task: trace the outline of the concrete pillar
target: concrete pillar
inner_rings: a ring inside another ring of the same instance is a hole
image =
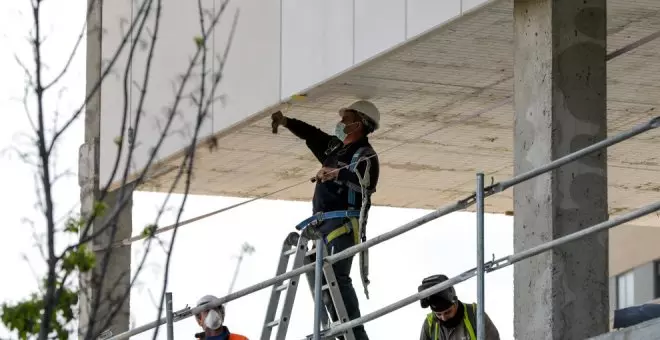
[[[514,0],[515,157],[515,173],[520,174],[600,140],[606,138],[606,0]],[[608,248],[607,232],[558,248],[515,265],[514,270],[515,339],[583,339],[608,331]],[[603,151],[517,186],[514,190],[514,249],[520,251],[579,230],[607,219],[607,184],[606,155]]]
[[[99,219],[95,226],[104,227],[104,231],[91,242],[92,249],[97,249],[96,254],[97,264],[93,273],[82,277],[84,285],[81,290],[80,299],[80,329],[82,338],[86,336],[92,319],[94,329],[91,335],[95,339],[97,334],[104,338],[110,335],[115,335],[127,331],[130,323],[131,253],[131,247],[129,246],[113,249],[105,262],[107,247],[119,241],[131,237],[132,231],[132,188],[127,186],[121,200],[125,203],[119,208],[121,188],[109,193],[103,201],[107,206],[107,212],[105,216]],[[92,195],[84,195],[83,202],[84,206],[90,206]],[[119,209],[117,217],[110,221],[111,211]],[[107,270],[103,271],[104,263],[107,263]],[[94,313],[95,304],[99,305]],[[106,227],[104,226],[116,224],[116,226]]]
[[[104,251],[96,251],[97,265],[95,271],[90,275],[81,275],[80,280],[79,311],[79,338],[96,339],[99,335],[104,336],[121,333],[129,329],[129,312],[131,268],[131,247],[124,247],[113,250],[107,262],[107,269],[104,276],[101,272],[104,265]],[[101,133],[100,120],[101,90],[90,96],[86,104],[84,144],[80,147],[79,162],[79,179],[82,216],[90,216],[100,198],[99,183],[99,162],[100,154],[99,145]],[[101,26],[102,22],[102,2],[98,0],[88,0],[88,5],[91,11],[87,20],[87,38],[86,92],[89,96],[101,77],[102,57],[101,51],[103,31]],[[88,245],[93,249],[102,249],[119,240],[130,237],[132,232],[132,187],[126,187],[123,200],[125,203],[115,218],[116,228],[109,228]],[[105,216],[94,223],[94,228],[99,228],[106,223],[108,218],[115,209],[120,190],[116,190],[106,196],[103,200],[107,208]],[[89,332],[90,320],[94,320],[93,331]],[[94,314],[93,310],[96,301],[100,302]],[[114,229],[117,233],[110,233]]]

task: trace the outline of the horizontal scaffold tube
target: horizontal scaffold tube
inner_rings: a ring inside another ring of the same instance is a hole
[[[515,185],[528,180],[573,161],[592,153],[609,147],[636,136],[650,130],[660,127],[660,115],[648,121],[640,124],[629,130],[598,142],[579,150],[555,160],[547,164],[518,175],[512,178],[493,185],[485,189],[487,193],[491,191],[498,192],[503,191]]]
[[[506,181],[489,186],[484,193],[484,197],[488,197],[509,187],[547,172],[594,152],[613,145],[642,133],[660,126],[660,115],[643,124],[639,125],[632,129],[614,136],[558,159],[537,169],[514,177]],[[407,232],[429,222],[446,215],[466,208],[475,204],[475,193],[463,199],[452,203],[386,233],[380,235],[326,258],[326,262],[334,263]],[[185,319],[193,315],[237,299],[313,270],[315,265],[313,262],[280,275],[256,284],[218,299],[213,303],[206,304],[192,309],[188,308],[175,312],[175,322]],[[125,339],[157,327],[166,323],[166,318],[161,319],[148,323],[112,337],[106,340],[118,340]]]
[[[486,271],[490,272],[504,268],[523,260],[537,255],[553,248],[617,226],[660,210],[660,200],[635,211],[622,215],[587,228],[515,254],[493,261],[494,266],[489,267]],[[423,291],[412,295],[361,317],[339,325],[322,333],[322,339],[339,335],[349,329],[366,323],[397,310],[422,299],[476,276],[477,269],[475,268],[427,289]]]
[[[432,212],[395,229],[375,237],[331,256],[325,257],[325,262],[330,263],[336,262],[354,255],[366,249],[381,243],[450,213],[464,209],[475,203],[471,201],[462,200],[454,203]],[[175,312],[175,322],[176,322],[220,305],[253,293],[284,281],[291,278],[314,270],[315,263],[311,263],[292,270],[288,272],[264,281],[218,299],[214,302],[198,307],[190,309],[188,308]],[[110,338],[106,340],[118,340],[125,339],[162,325],[166,323],[166,318],[162,319],[140,326]]]

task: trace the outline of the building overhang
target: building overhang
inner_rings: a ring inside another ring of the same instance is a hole
[[[357,99],[370,99],[378,105],[382,113],[381,129],[369,139],[380,154],[381,176],[377,192],[373,197],[374,205],[416,208],[436,208],[471,194],[475,187],[475,172],[484,171],[488,182],[507,179],[513,176],[513,0],[492,2],[356,66],[303,92],[306,97],[255,114],[250,118],[215,135],[218,147],[210,150],[205,142],[198,147],[191,193],[196,194],[247,197],[267,196],[272,199],[295,200],[310,200],[313,190],[310,180],[320,166],[303,143],[284,128],[276,135],[271,133],[270,114],[278,109],[284,110],[286,115],[301,119],[330,132],[337,119],[337,110]],[[660,38],[617,56],[608,62],[608,132],[610,136],[629,129],[660,114]],[[660,131],[652,131],[608,149],[609,210],[612,216],[624,213],[660,199]],[[608,0],[608,52],[613,53],[660,30],[660,1]],[[138,188],[147,191],[166,191],[170,187],[183,155],[179,153],[159,163],[160,174]],[[503,213],[512,212],[512,189],[486,199],[486,212]],[[656,214],[636,220],[635,225],[660,227],[660,219]],[[181,184],[175,191],[183,191]]]

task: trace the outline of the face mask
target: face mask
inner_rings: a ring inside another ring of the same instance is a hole
[[[206,316],[204,321],[204,325],[208,328],[212,330],[216,330],[223,326],[223,321],[224,321],[222,316],[218,311],[214,310],[209,310],[208,314]]]
[[[335,133],[334,131],[335,136],[341,140],[342,141],[344,141],[348,135],[348,134],[344,132],[346,127],[352,125],[357,124],[357,122],[351,123],[347,125],[341,122],[338,122],[335,127]]]

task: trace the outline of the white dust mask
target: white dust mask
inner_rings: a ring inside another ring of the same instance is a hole
[[[218,311],[214,310],[209,310],[209,311],[205,318],[204,323],[206,327],[212,330],[216,330],[223,326],[223,317]]]

